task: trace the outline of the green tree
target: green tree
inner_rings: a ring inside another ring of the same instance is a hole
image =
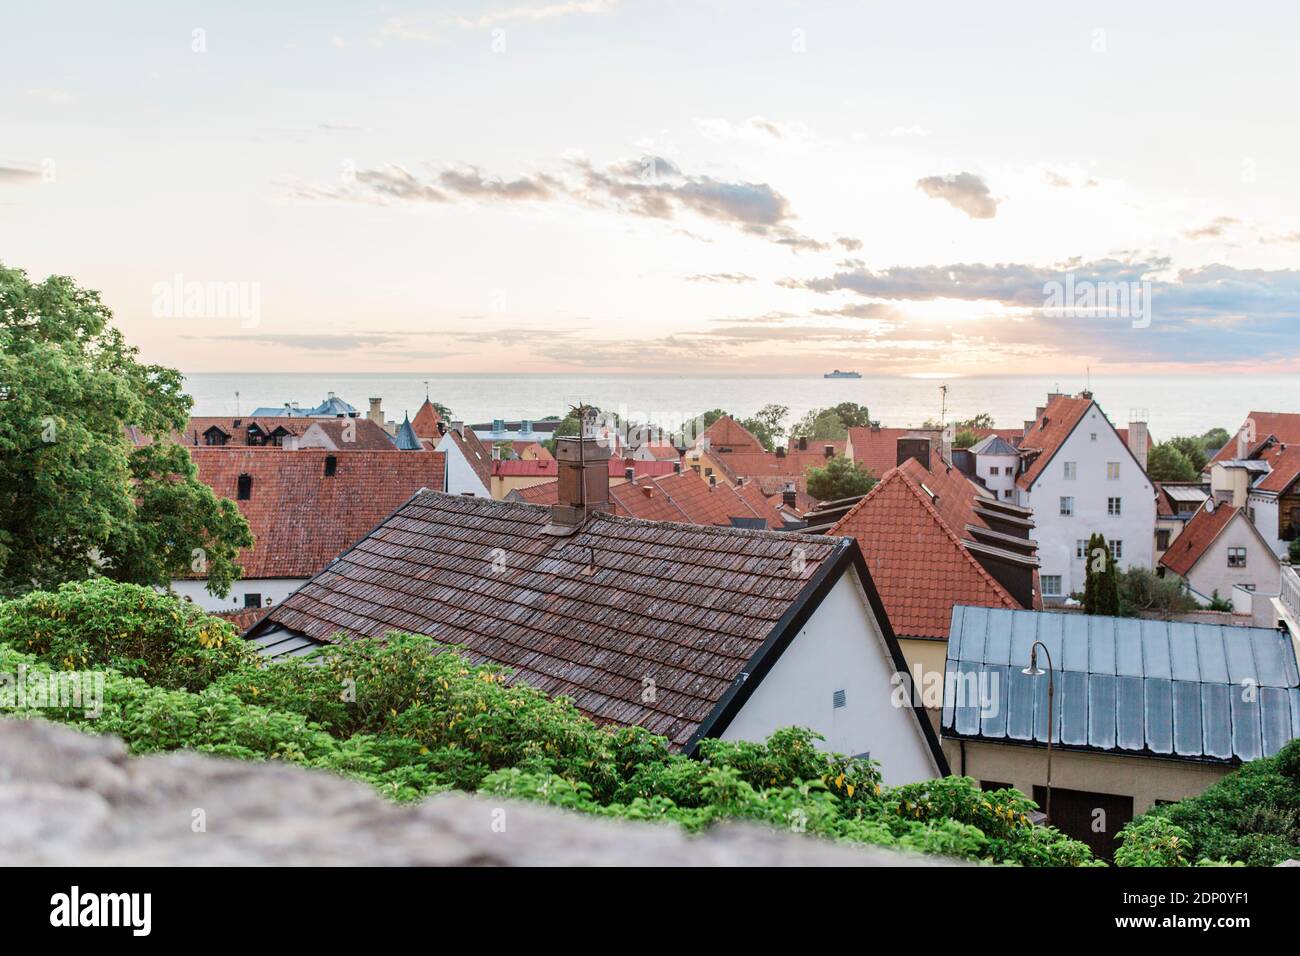
[[[757,437],[767,451],[773,451],[784,433],[784,424],[789,412],[788,406],[768,404],[758,410],[753,417],[738,420],[739,424]]]
[[[791,433],[793,437],[804,437],[812,439],[842,439],[846,437],[849,428],[864,427],[870,424],[869,409],[865,406],[850,402],[844,402],[830,408],[810,410],[795,426]]]
[[[1084,603],[1086,613],[1095,615],[1118,616],[1121,610],[1117,569],[1104,535],[1094,533],[1089,540],[1086,559],[1086,577]]]
[[[185,428],[191,407],[179,370],[137,362],[138,349],[128,346],[96,292],[78,287],[70,278],[53,276],[35,285],[21,271],[0,266],[0,591],[12,593],[100,575],[145,585],[168,585],[173,578],[190,573],[205,574],[211,592],[223,595],[240,572],[235,560],[239,548],[252,545],[252,535],[234,503],[220,498],[199,481],[189,453],[171,437]],[[128,425],[153,443],[136,447],[127,436]]]
[[[829,460],[824,467],[810,467],[807,472],[807,490],[809,495],[821,501],[833,500],[867,494],[878,481],[870,472],[861,468],[850,458],[841,456]]]
[[[1156,612],[1166,619],[1175,614],[1196,610],[1199,605],[1184,589],[1178,580],[1173,578],[1161,578],[1151,571],[1134,566],[1121,573],[1119,579],[1121,613],[1125,616],[1136,616],[1148,612]]]
[[[1200,473],[1192,461],[1180,446],[1171,441],[1155,444],[1149,451],[1147,469],[1148,475],[1155,481],[1195,481]]]
[[[953,442],[953,448],[960,449],[970,448],[979,442],[979,437],[974,431],[967,429],[962,429],[956,436]]]
[[[1205,444],[1205,438],[1201,436],[1178,436],[1169,440],[1169,444],[1181,452],[1187,459],[1195,474],[1199,475],[1208,462]]]

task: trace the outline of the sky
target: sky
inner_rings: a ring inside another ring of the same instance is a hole
[[[909,4],[695,0],[475,0],[416,3],[48,3],[6,9],[0,47],[0,259],[38,279],[59,273],[99,292],[145,360],[201,371],[820,373],[835,368],[900,375],[1296,372],[1300,367],[1300,190],[1293,167],[1300,143],[1293,102],[1300,76],[1293,49],[1300,8],[1280,3]]]

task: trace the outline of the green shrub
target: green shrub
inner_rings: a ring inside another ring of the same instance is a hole
[[[147,587],[98,579],[63,584],[56,592],[37,591],[0,605],[0,641],[33,654],[60,669],[85,671],[108,667],[126,675],[139,677],[160,688],[203,688],[219,676],[254,662],[257,656],[232,625],[203,611],[200,607]]]

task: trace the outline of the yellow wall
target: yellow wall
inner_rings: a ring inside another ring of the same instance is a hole
[[[1153,759],[1135,756],[1085,753],[1053,749],[1053,787],[1133,797],[1135,816],[1147,812],[1157,800],[1176,801],[1198,795],[1229,772],[1232,768],[1197,764],[1189,761]],[[953,773],[983,780],[1007,783],[1032,798],[1034,785],[1046,785],[1046,747],[965,741],[965,770],[962,769],[962,741],[944,738],[943,747]]]

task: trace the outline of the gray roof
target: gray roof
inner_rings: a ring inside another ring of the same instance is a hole
[[[337,416],[354,416],[358,413],[355,407],[343,400],[331,395],[319,405],[312,409],[308,414],[313,417]]]
[[[1271,756],[1300,733],[1300,673],[1290,635],[1277,630],[956,606],[950,631],[942,724],[944,736],[1017,744],[1046,744],[1048,678],[1023,675],[1034,641],[1044,642],[1056,668],[1054,744],[1065,748],[1229,764]],[[982,679],[989,691],[986,697],[960,693]],[[1047,669],[1046,657],[1040,654],[1039,668]]]
[[[306,656],[325,644],[279,626],[275,626],[250,639],[256,646],[259,654],[271,660],[297,656]]]
[[[395,438],[396,447],[400,450],[423,450],[423,444],[414,431],[409,419],[408,413],[399,429]]]
[[[1202,488],[1191,486],[1169,485],[1160,485],[1171,500],[1190,503],[1197,503],[1207,501],[1209,496]]]
[[[996,434],[991,434],[970,448],[970,451],[977,455],[1018,456],[1018,450],[1012,445]]]

